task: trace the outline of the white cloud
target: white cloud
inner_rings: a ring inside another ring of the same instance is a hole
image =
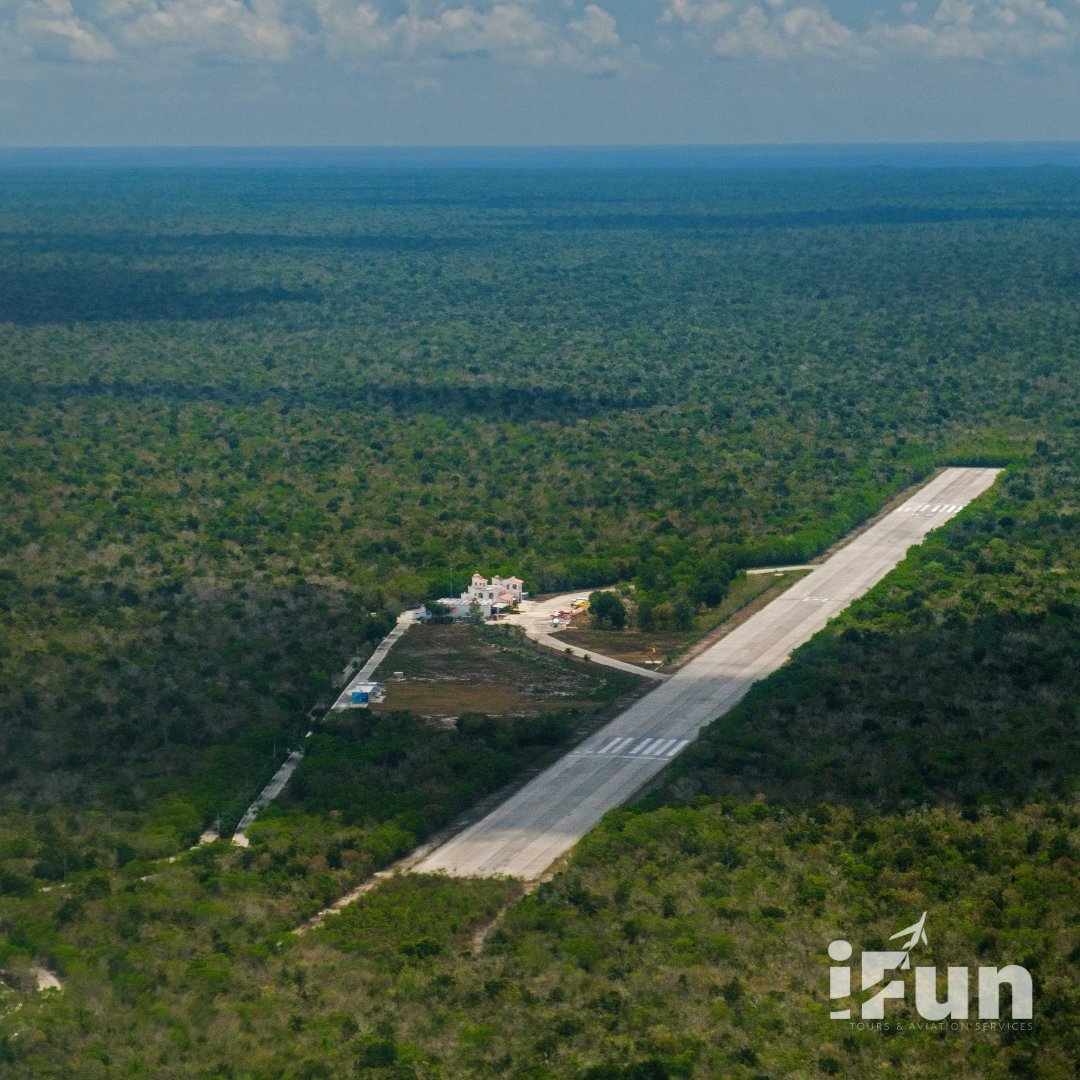
[[[853,30],[838,21],[825,8],[804,6],[783,10],[784,0],[766,0],[766,4],[743,5],[740,11],[729,4],[711,4],[693,5],[687,0],[673,0],[663,19],[695,22],[701,30],[712,25],[716,35],[712,45],[717,54],[726,57],[755,57],[773,60],[782,60],[798,56],[863,55],[867,50]]]
[[[432,18],[411,14],[400,16],[393,25],[393,32],[408,50],[415,52],[429,50],[446,55],[535,49],[543,44],[549,29],[522,5],[497,4],[487,10],[469,6],[444,9]]]
[[[481,55],[511,66],[538,68],[552,66],[593,74],[615,74],[642,65],[639,49],[621,41],[614,16],[600,4],[569,0],[336,0],[80,0],[79,17],[68,0],[0,0],[0,50],[12,57],[89,61],[118,61],[147,68],[174,69],[184,58],[275,63],[297,58],[316,63],[321,55],[356,63],[419,66],[425,80],[431,77],[423,68],[441,60]]]
[[[583,19],[569,22],[569,28],[585,37],[589,43],[595,46],[619,46],[621,41],[616,29],[616,21],[611,14],[594,4],[590,4],[585,7]]]
[[[920,17],[921,6],[913,0],[901,4],[899,20],[881,18],[860,30],[838,19],[824,3],[816,2],[788,8],[784,0],[661,0],[660,22],[684,26],[691,41],[706,41],[719,56],[779,61],[802,57],[847,57],[864,61],[875,57],[916,56],[938,59],[1025,59],[1073,50],[1080,44],[1080,29],[1059,4],[1050,0],[940,0]]]
[[[670,0],[665,4],[661,17],[661,21],[703,24],[716,23],[726,18],[736,8],[733,3],[708,1],[703,3],[698,3],[693,0]]]
[[[283,60],[291,54],[294,32],[283,20],[279,5],[272,0],[131,0],[120,0],[108,8],[118,40],[137,51],[157,46],[177,49],[202,55],[239,60]]]
[[[358,3],[345,0],[314,0],[314,12],[316,23],[321,31],[321,38],[327,50],[332,55],[376,52],[387,48],[393,36],[389,27],[382,22],[378,8],[370,3]]]
[[[607,75],[629,72],[642,65],[638,47],[622,43],[614,16],[596,4],[587,4],[577,17],[570,17],[565,21],[535,9],[542,6],[535,3],[496,3],[486,7],[476,4],[457,6],[415,0],[408,11],[392,20],[365,27],[367,41],[383,32],[387,55],[428,61],[483,54],[505,64],[534,69],[559,67],[586,74]],[[326,3],[348,3],[348,0],[322,0]]]
[[[93,25],[87,23],[77,15],[69,0],[33,0],[15,7],[14,27],[5,36],[18,44],[20,52],[28,56],[35,55],[54,60],[90,63],[113,60],[117,55],[115,48]]]
[[[787,9],[784,0],[765,0],[761,2],[718,2],[714,0],[663,0],[661,22],[682,24],[710,43],[717,54],[726,57],[754,57],[780,61],[797,56],[831,56],[847,54],[860,55],[866,51],[856,33],[838,20],[824,7],[803,5]]]
[[[600,76],[627,75],[651,69],[652,65],[645,61],[637,45],[625,43],[618,32],[615,18],[606,10],[593,3],[585,7],[582,17],[568,23],[568,35],[559,43],[556,55],[550,61],[565,68],[586,74]]]
[[[788,54],[777,26],[762,8],[753,6],[741,13],[736,24],[717,36],[714,47],[717,54],[726,57],[755,56],[767,59],[782,59]]]
[[[875,26],[867,32],[865,40],[883,52],[943,59],[1030,59],[1075,49],[1078,43],[1078,30],[1061,9],[1041,0],[942,0],[928,19]]]

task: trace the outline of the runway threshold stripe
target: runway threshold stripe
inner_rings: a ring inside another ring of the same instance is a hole
[[[601,748],[592,752],[600,754],[616,754],[625,748],[627,744],[633,742],[632,738],[617,737],[609,742]]]

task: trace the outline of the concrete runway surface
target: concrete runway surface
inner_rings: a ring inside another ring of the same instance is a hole
[[[499,807],[427,856],[413,868],[415,873],[444,871],[454,876],[507,876],[535,879],[597,823],[605,812],[627,801],[693,740],[701,728],[736,705],[754,682],[776,670],[835,615],[881,580],[932,529],[942,524],[992,485],[1000,470],[981,468],[948,468],[891,513],[860,534],[773,601],[514,794]]]

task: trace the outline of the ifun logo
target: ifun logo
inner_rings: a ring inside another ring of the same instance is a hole
[[[860,958],[862,992],[881,985],[880,989],[861,1004],[858,1018],[867,1021],[884,1020],[886,1000],[905,998],[906,986],[903,978],[885,979],[891,973],[911,970],[911,951],[917,944],[928,945],[925,927],[927,913],[923,912],[918,921],[892,935],[889,940],[908,938],[902,946],[890,951],[863,951]],[[947,967],[947,987],[944,1001],[939,1000],[937,967],[921,966],[914,968],[914,1004],[919,1015],[928,1022],[969,1019],[971,981],[969,967]],[[1009,965],[1002,968],[980,966],[977,971],[977,1020],[996,1020],[1000,1019],[1002,986],[1008,985],[1011,991],[1011,1016],[1013,1020],[1031,1020],[1033,996],[1031,975],[1023,966]],[[851,968],[844,963],[852,958],[853,950],[849,942],[839,939],[831,942],[827,951],[834,962],[830,969],[830,997],[836,1004],[852,994]],[[836,1020],[852,1020],[852,1008],[845,1007],[831,1010],[830,1017]]]

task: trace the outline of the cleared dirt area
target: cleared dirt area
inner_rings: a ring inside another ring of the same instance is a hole
[[[696,617],[694,627],[686,631],[644,631],[629,627],[619,631],[594,629],[588,612],[581,612],[573,617],[570,628],[558,632],[557,636],[568,644],[587,649],[625,661],[668,671],[680,666],[687,658],[687,652],[704,639],[715,640],[719,631],[739,624],[738,615],[748,614],[803,576],[808,571],[792,571],[783,574],[742,576],[734,581],[728,594],[721,604]]]
[[[564,709],[590,710],[636,687],[640,680],[631,675],[570,660],[528,641],[515,627],[456,625],[415,626],[396,645],[377,675],[388,691],[383,702],[370,706],[375,711],[405,710],[434,719],[451,719],[463,713],[484,713],[490,715],[532,715]]]

